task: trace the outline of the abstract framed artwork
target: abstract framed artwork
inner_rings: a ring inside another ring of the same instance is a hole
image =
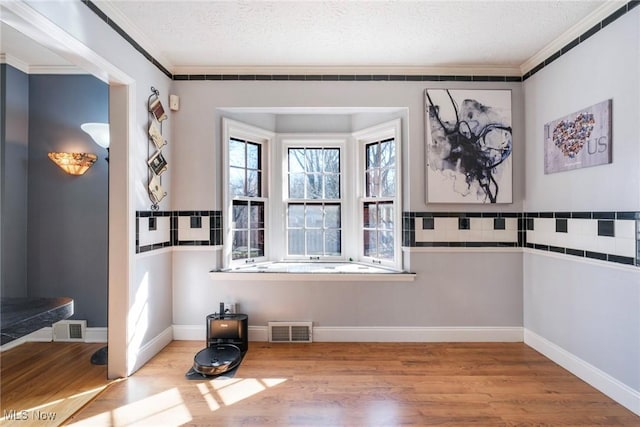
[[[544,129],[544,172],[547,174],[612,163],[612,141],[611,134],[612,118],[611,114],[612,100],[609,99],[545,124]]]
[[[470,203],[475,204],[498,203],[512,203],[512,131],[511,90],[425,89],[425,145],[427,169],[427,203]]]

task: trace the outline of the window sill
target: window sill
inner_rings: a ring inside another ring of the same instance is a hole
[[[212,279],[236,280],[285,281],[334,281],[338,282],[353,281],[382,281],[386,282],[407,281],[414,281],[416,273],[391,270],[386,268],[353,263],[326,263],[318,262],[314,263],[304,262],[269,262],[250,266],[232,269],[212,271],[209,274]]]

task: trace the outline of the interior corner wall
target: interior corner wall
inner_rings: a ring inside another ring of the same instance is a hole
[[[29,79],[29,183],[27,216],[28,220],[28,293],[30,297],[71,297],[74,301],[74,319],[85,319],[90,327],[107,327],[108,173],[107,151],[99,146],[79,127],[85,122],[108,122],[108,86],[91,75],[41,75],[31,74]],[[48,152],[74,152],[95,153],[99,158],[83,176],[68,175],[48,158]]]
[[[526,212],[576,211],[589,212],[640,211],[640,68],[640,8],[636,8],[575,47],[524,81],[526,122]],[[640,393],[640,268],[590,260],[572,256],[555,256],[549,252],[524,250],[524,327],[553,345],[634,390]],[[613,160],[611,164],[545,175],[543,161],[544,157],[543,130],[546,123],[608,99],[612,99],[612,138]]]
[[[0,205],[2,210],[0,216],[2,225],[1,238],[2,244],[0,270],[1,281],[0,294],[4,297],[27,297],[27,201],[28,125],[29,92],[28,75],[7,64],[0,64],[1,103],[0,110],[2,123],[0,126],[2,151],[0,158],[1,165],[0,170],[1,200]]]

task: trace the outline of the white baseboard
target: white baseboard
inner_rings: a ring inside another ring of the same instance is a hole
[[[85,338],[85,342],[90,343],[108,343],[108,328],[104,327],[87,327],[85,331],[86,333]]]
[[[524,329],[524,343],[531,347],[589,384],[636,414],[640,416],[640,392],[635,390],[599,369],[539,335],[527,329]]]
[[[53,327],[45,327],[25,336],[5,344],[0,347],[0,352],[2,352],[18,346],[26,342],[49,342],[53,341]],[[107,327],[92,327],[85,329],[85,342],[90,343],[107,343],[108,340]]]
[[[322,342],[523,342],[523,336],[522,327],[314,327],[312,333],[313,341]],[[174,340],[205,340],[206,331],[204,326],[184,325],[174,325]],[[268,326],[249,326],[249,341],[268,341]]]
[[[313,340],[320,342],[523,342],[522,327],[313,327]]]
[[[14,348],[26,342],[49,342],[53,340],[53,327],[46,327],[19,338],[9,342],[5,344],[0,347],[0,352],[3,352],[12,348]]]
[[[173,327],[171,325],[143,346],[134,354],[129,354],[129,363],[132,363],[129,369],[128,375],[132,374],[143,366],[173,340]]]
[[[45,327],[30,334],[24,337],[25,342],[46,342],[53,341],[53,327]]]

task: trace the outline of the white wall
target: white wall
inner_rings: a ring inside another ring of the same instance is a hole
[[[221,118],[227,116],[242,120],[237,108],[254,111],[244,119],[256,125],[256,120],[287,130],[310,123],[291,122],[292,116],[277,119],[256,117],[255,108],[336,108],[369,111],[352,116],[351,128],[373,125],[376,118],[396,114],[403,115],[405,211],[509,211],[522,212],[524,184],[524,128],[523,93],[520,83],[418,82],[267,81],[175,81],[172,91],[180,96],[180,111],[174,114],[172,129],[179,150],[174,151],[173,186],[177,189],[172,200],[174,210],[222,210]],[[242,311],[248,313],[250,326],[265,326],[268,320],[313,320],[317,326],[350,327],[433,327],[448,326],[471,327],[522,327],[522,255],[517,251],[491,252],[481,248],[472,250],[417,250],[405,253],[411,270],[418,274],[415,282],[350,283],[346,282],[227,282],[209,277],[207,272],[221,267],[219,252],[195,249],[174,251],[173,279],[174,285],[174,325],[204,325],[205,315],[217,311],[219,301],[237,302]],[[512,89],[514,141],[514,203],[507,205],[425,205],[424,88],[447,88]],[[341,128],[349,125],[339,117],[329,115],[328,120]],[[372,108],[396,108],[396,113],[371,113]],[[233,116],[226,112],[234,108]]]
[[[636,8],[553,62],[524,82],[526,121],[526,176],[525,211],[640,211],[640,29],[640,9]],[[524,255],[524,325],[526,329],[611,377],[611,383],[619,382],[636,391],[635,411],[640,411],[640,329],[640,270],[636,267],[619,266],[568,256],[557,257],[545,252],[526,251]],[[613,164],[548,175],[544,175],[543,128],[545,123],[610,98],[613,102]]]

